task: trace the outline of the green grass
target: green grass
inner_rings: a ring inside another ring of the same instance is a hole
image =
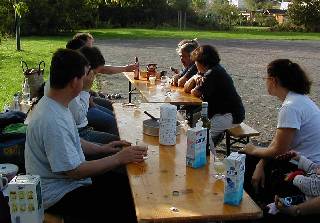
[[[19,91],[21,91],[24,78],[21,66],[19,61],[23,60],[28,63],[29,68],[37,67],[40,61],[44,60],[46,65],[45,72],[46,77],[49,72],[50,62],[52,54],[57,48],[64,47],[68,38],[66,37],[29,37],[27,38],[22,38],[21,42],[21,46],[23,50],[19,52],[15,50],[15,40],[13,39],[3,40],[0,45],[0,112],[5,104],[9,104],[13,98],[13,94]]]
[[[0,111],[2,110],[3,106],[11,101],[15,92],[21,91],[21,85],[23,81],[23,75],[20,63],[21,59],[27,62],[30,68],[36,67],[41,60],[44,60],[46,64],[45,73],[46,77],[48,75],[50,62],[52,54],[57,48],[64,47],[68,39],[72,38],[72,34],[56,37],[22,37],[21,42],[23,51],[19,52],[15,50],[15,43],[14,39],[3,40],[0,44]],[[255,39],[266,40],[309,40],[320,41],[320,33],[308,33],[286,32],[268,32],[266,28],[248,27],[237,27],[237,30],[225,32],[221,31],[200,31],[196,30],[178,31],[174,29],[120,29],[97,29],[85,30],[93,34],[94,38],[105,39],[110,39],[114,38],[121,39],[139,39],[162,38],[166,38],[183,39],[188,38],[209,39],[247,39],[251,40]]]

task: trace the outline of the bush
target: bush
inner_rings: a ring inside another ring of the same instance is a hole
[[[0,0],[0,39],[7,34],[13,34],[14,32],[14,10],[12,5],[9,1],[5,0]]]
[[[29,11],[21,20],[21,30],[22,34],[27,35],[42,35],[55,34],[61,32],[65,32],[72,31],[79,28],[86,27],[95,27],[97,23],[98,16],[97,9],[87,4],[85,0],[71,0],[65,1],[59,0],[56,1],[52,0],[25,0],[26,5],[27,4]]]

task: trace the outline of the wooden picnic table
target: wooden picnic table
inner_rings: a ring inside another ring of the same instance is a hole
[[[223,202],[224,184],[223,180],[217,180],[213,177],[214,173],[212,162],[212,158],[209,159],[207,165],[202,168],[194,169],[186,166],[186,154],[187,142],[185,130],[182,130],[180,135],[177,136],[177,144],[174,146],[167,146],[159,145],[158,137],[144,135],[142,131],[142,121],[149,118],[142,111],[147,111],[156,117],[159,117],[161,103],[141,103],[140,110],[117,103],[113,105],[116,116],[121,139],[127,140],[134,143],[138,138],[148,145],[148,158],[143,163],[131,164],[127,165],[127,170],[134,201],[138,222],[167,222],[171,221],[181,222],[204,221],[254,219],[262,217],[262,211],[249,196],[245,191],[240,206],[225,205]]]
[[[151,85],[146,78],[141,78],[138,80],[134,80],[134,76],[133,72],[122,72],[129,81],[129,103],[131,103],[131,94],[136,90],[140,92],[147,102],[154,103],[164,103],[164,102],[173,104],[182,105],[201,105],[202,100],[188,93],[184,92],[183,88],[171,86],[170,88],[171,90],[170,96],[165,96],[166,92],[164,91],[162,86],[160,86],[160,80],[156,80],[156,85]],[[131,89],[134,84],[135,89]]]

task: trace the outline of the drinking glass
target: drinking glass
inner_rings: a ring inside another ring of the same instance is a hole
[[[226,157],[222,156],[224,157],[218,157],[216,155],[213,163],[213,165],[215,172],[215,173],[214,177],[219,180],[225,178],[225,173],[226,167],[225,169],[224,158]]]
[[[165,86],[165,84],[166,84],[168,79],[167,76],[161,76],[160,80],[161,84],[161,86]]]
[[[140,139],[136,139],[136,146],[146,147],[148,150],[148,145],[147,144],[143,142],[144,141]],[[144,156],[143,157],[144,160],[148,159],[148,155]]]
[[[182,127],[186,127],[188,123],[187,118],[187,114],[186,110],[179,110],[178,113],[178,121],[180,121]]]
[[[141,100],[139,98],[135,98],[134,104],[134,108],[137,109],[139,109],[141,104]]]

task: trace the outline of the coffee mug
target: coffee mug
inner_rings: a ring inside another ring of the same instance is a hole
[[[8,181],[7,177],[1,175],[3,174],[0,174],[0,175],[0,191],[1,191],[7,186],[8,182]]]

